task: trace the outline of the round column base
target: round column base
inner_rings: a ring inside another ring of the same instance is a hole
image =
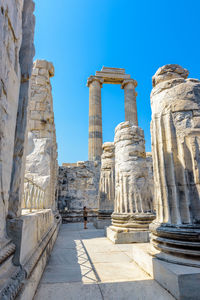
[[[111,219],[111,217],[113,210],[98,210],[98,218],[99,220],[106,219]]]
[[[149,226],[151,222],[155,219],[155,214],[151,212],[152,213],[113,213],[111,217],[112,217],[112,225],[121,229],[123,228],[127,229],[140,230],[149,230]]]
[[[180,225],[162,224],[154,222],[150,225],[151,235],[151,243],[154,248],[161,252],[158,254],[157,252],[156,257],[164,260],[173,262],[173,261],[177,263],[177,259],[174,259],[176,256],[180,262],[184,262],[180,264],[200,266],[200,225],[194,226],[196,225]],[[187,260],[195,260],[192,262]],[[168,253],[168,256],[164,255]]]

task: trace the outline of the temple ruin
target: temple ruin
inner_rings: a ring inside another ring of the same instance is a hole
[[[125,121],[132,121],[136,125],[138,124],[137,115],[136,100],[136,96],[135,87],[137,86],[137,82],[129,77],[131,76],[125,73],[125,69],[113,68],[103,67],[101,71],[97,71],[95,75],[88,78],[87,85],[89,88],[89,133],[88,156],[88,160],[100,160],[102,152],[102,123],[101,100],[101,89],[103,84],[121,84],[121,88],[124,89],[124,93],[125,99],[124,98],[125,110]]]
[[[126,300],[126,288],[129,282],[136,281],[141,292],[147,286],[149,299],[167,299],[194,300],[199,299],[200,291],[200,117],[200,80],[188,78],[189,71],[176,64],[168,64],[158,69],[152,79],[151,105],[152,113],[151,129],[152,153],[146,152],[144,132],[138,125],[136,98],[137,94],[135,90],[137,82],[125,73],[125,69],[104,67],[88,78],[87,85],[89,89],[89,134],[88,161],[58,165],[57,158],[57,148],[51,80],[55,72],[53,62],[37,59],[34,63],[34,31],[35,23],[33,0],[15,1],[1,0],[0,37],[1,52],[0,59],[0,105],[1,109],[0,158],[0,300],[21,299],[64,299],[67,293],[66,289],[73,284],[77,286],[76,299],[80,298],[80,293],[86,289],[86,294],[91,295],[89,289],[97,289],[99,297],[87,296],[87,299],[108,299],[110,294],[116,291],[120,282],[125,283],[125,288],[120,285]],[[114,140],[103,143],[102,134],[101,89],[104,84],[120,84],[124,90],[125,112],[125,120],[116,127]],[[87,232],[81,229],[83,217],[83,206],[89,207],[88,219],[91,226]],[[112,258],[111,268],[116,279],[112,282],[104,272],[105,266]],[[57,291],[64,293],[59,298],[53,292]],[[103,244],[103,249],[98,249]]]

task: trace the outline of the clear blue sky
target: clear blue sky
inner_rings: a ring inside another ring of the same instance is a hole
[[[35,14],[36,18],[35,43],[36,51],[36,58],[52,61],[55,67],[55,76],[52,80],[54,107],[58,147],[58,157],[60,166],[63,162],[75,162],[79,160],[87,160],[88,154],[88,127],[89,91],[86,86],[87,78],[92,75],[103,66],[125,68],[126,72],[139,83],[137,89],[138,94],[137,101],[139,124],[144,130],[146,141],[146,151],[151,151],[150,124],[151,117],[150,100],[150,94],[152,86],[151,78],[160,66],[170,63],[177,63],[188,69],[190,73],[189,77],[200,78],[200,0],[194,0],[67,0],[35,0],[36,4]],[[103,141],[114,141],[114,129],[120,122],[124,121],[124,93],[118,85],[103,85],[102,94]]]

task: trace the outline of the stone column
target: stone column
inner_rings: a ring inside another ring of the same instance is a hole
[[[136,98],[137,94],[135,91],[135,87],[137,86],[137,82],[136,81],[132,79],[127,79],[129,80],[124,80],[121,86],[122,89],[124,89],[125,99],[125,121],[130,121],[136,126],[138,126],[137,111]]]
[[[98,203],[99,208],[98,211],[98,217],[94,224],[97,228],[103,228],[110,225],[111,217],[111,215],[114,209],[115,186],[115,162],[114,143],[112,142],[107,142],[102,145],[103,150],[103,153],[101,157],[101,170],[99,186]]]
[[[103,81],[103,80],[98,78],[94,76],[90,76],[88,79],[87,85],[89,88],[89,146],[89,150],[88,152],[89,160],[100,160],[102,152],[102,121],[101,100],[101,89]]]
[[[200,81],[196,79],[186,79],[189,72],[178,65],[167,65],[158,69],[153,78],[153,89],[151,95],[152,119],[151,129],[152,135],[152,146],[154,174],[155,198],[156,203],[157,217],[151,226],[152,236],[151,242],[155,249],[161,251],[159,258],[169,261],[192,265],[200,265],[199,256],[200,258]]]
[[[50,78],[54,76],[54,69],[53,64],[45,60],[36,60],[34,63],[32,72],[30,88],[31,92],[29,104],[28,129],[27,154],[26,158],[25,181],[28,181],[25,185],[25,192],[26,190],[26,186],[30,186],[30,181],[34,183],[39,194],[44,192],[45,196],[39,197],[36,203],[32,203],[34,209],[51,208],[55,211],[55,193],[57,181],[58,164],[57,161],[57,152],[56,133],[55,128],[53,107],[52,88]],[[22,208],[30,209],[30,203],[23,203]]]
[[[145,143],[143,130],[131,122],[127,121],[128,122],[123,122],[118,125],[115,130],[115,141],[114,139],[115,147],[115,203],[114,212],[112,215],[112,225],[107,230],[107,235],[113,242],[118,243],[147,242],[149,239],[149,224],[155,217],[153,213],[152,199],[148,184],[148,171],[146,162]]]

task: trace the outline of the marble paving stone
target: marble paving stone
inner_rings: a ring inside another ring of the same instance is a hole
[[[50,259],[48,265],[50,266],[59,265],[68,266],[73,265],[77,265],[78,261],[78,257],[82,254],[75,249],[64,249],[54,248],[54,255],[52,255]]]
[[[54,283],[73,282],[77,282],[92,283],[97,281],[93,271],[91,267],[78,266],[71,266],[73,265],[68,266],[58,265],[51,266],[47,265],[46,269],[42,278],[41,283]]]
[[[76,241],[75,239],[69,237],[66,239],[63,238],[63,236],[59,236],[54,247],[54,249],[76,249],[78,246],[79,248],[81,243],[79,239],[78,241],[78,237]]]
[[[34,300],[69,299],[75,300],[79,299],[96,300],[100,299],[105,300],[136,300],[150,299],[163,300],[172,300],[173,298],[149,276],[136,265],[129,254],[133,245],[115,245],[110,241],[104,237],[103,230],[98,230],[91,226],[87,233],[81,228],[82,224],[69,224],[61,225],[61,229],[50,259],[43,275],[36,295]],[[73,232],[75,237],[73,248],[65,248],[65,245],[72,245],[73,239]],[[85,235],[83,240],[81,235]]]
[[[103,282],[113,282],[130,281],[150,279],[150,277],[140,269],[139,268],[135,263],[131,262],[126,262],[121,263],[120,261],[117,263],[94,263],[94,267],[102,283]]]
[[[95,252],[95,253],[98,252],[104,253],[105,252],[112,252],[112,251],[116,252],[120,252],[122,251],[118,248],[114,247],[115,246],[111,243],[110,245],[104,245],[103,243],[101,244],[93,244],[95,245],[89,244],[84,242],[85,247],[88,252],[90,253]]]
[[[102,293],[104,299],[115,300],[145,300],[149,299],[154,300],[154,299],[159,300],[172,300],[174,299],[168,292],[164,290],[153,280],[144,280],[140,281],[128,282],[106,283],[101,283],[100,286]]]
[[[130,262],[133,260],[130,257],[123,253],[119,252],[115,252],[111,251],[113,252],[93,252],[89,255],[91,255],[91,259],[93,263],[117,263],[119,262],[123,264],[124,263]]]
[[[127,255],[131,257],[132,257],[133,245],[134,244],[117,244],[116,246]]]
[[[35,300],[47,299],[50,300],[60,299],[75,300],[79,299],[84,300],[94,299],[97,300],[102,300],[102,296],[101,295],[100,290],[97,284],[84,284],[80,282],[75,282],[77,283],[72,283],[42,284],[38,292],[35,297]]]

